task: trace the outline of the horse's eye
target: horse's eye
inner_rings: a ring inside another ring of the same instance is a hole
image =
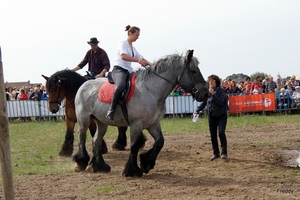
[[[192,73],[198,73],[194,70],[191,70]]]

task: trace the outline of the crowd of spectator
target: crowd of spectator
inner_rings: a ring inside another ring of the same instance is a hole
[[[37,85],[37,86],[33,88],[29,88],[28,86],[24,86],[19,89],[15,88],[11,87],[13,86],[8,86],[6,89],[6,99],[7,101],[20,100],[36,100],[38,101],[43,100],[47,100],[48,98],[48,96],[44,85]]]
[[[9,101],[24,101],[28,100],[37,101],[46,100],[48,99],[48,95],[45,89],[45,86],[43,85],[38,85],[33,88],[29,88],[28,86],[24,86],[18,89],[11,86],[8,86],[6,89],[6,100]],[[20,121],[31,121],[31,117],[22,117],[21,116]],[[8,120],[13,121],[17,119],[15,118],[13,118]],[[41,118],[37,117],[36,120],[41,120]]]
[[[295,74],[288,80],[283,81],[279,76],[275,82],[273,76],[268,76],[263,79],[258,75],[252,83],[250,77],[246,77],[245,81],[241,81],[237,84],[235,80],[223,80],[222,85],[226,92],[229,96],[233,96],[240,95],[238,96],[254,94],[275,93],[276,95],[276,99],[277,109],[281,110],[286,114],[290,108],[296,109],[300,109],[300,82],[299,77],[297,80]]]
[[[244,80],[238,82],[235,80],[227,79],[223,80],[221,86],[226,92],[230,96],[237,96],[250,95],[270,93],[276,93],[276,99],[277,109],[281,110],[286,113],[290,108],[295,109],[300,109],[300,77],[298,78],[294,75],[288,80],[282,80],[279,76],[275,81],[273,76],[269,76],[262,78],[261,76],[257,76],[253,81],[248,75]],[[182,96],[180,95],[186,96],[191,95],[184,91],[180,86],[176,86],[170,94],[172,96]]]

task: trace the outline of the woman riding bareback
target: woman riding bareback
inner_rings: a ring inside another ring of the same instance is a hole
[[[122,41],[119,45],[117,53],[117,58],[114,65],[112,72],[112,77],[115,82],[114,96],[113,97],[112,101],[111,106],[108,111],[106,117],[111,120],[115,119],[114,118],[114,114],[115,110],[125,88],[126,84],[127,78],[133,71],[133,69],[131,65],[131,62],[136,62],[143,66],[147,66],[151,63],[145,59],[135,48],[133,44],[139,37],[140,33],[140,29],[138,27],[134,26],[127,25],[125,31],[127,31],[128,35],[127,40]]]

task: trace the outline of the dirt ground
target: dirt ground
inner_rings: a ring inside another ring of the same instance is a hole
[[[287,149],[300,151],[300,125],[277,125],[249,127],[227,130],[228,150],[228,160],[218,159],[214,161],[209,160],[212,154],[209,132],[185,133],[174,135],[165,135],[165,145],[158,157],[155,168],[141,178],[133,178],[123,177],[122,173],[130,150],[119,152],[109,148],[109,152],[103,157],[112,168],[111,173],[93,173],[88,171],[81,173],[72,173],[64,175],[24,176],[14,178],[15,197],[22,200],[59,199],[79,200],[86,199],[150,199],[300,199],[300,169],[287,167],[285,165],[290,157],[284,157],[280,152]],[[154,142],[147,134],[148,140],[144,149],[148,150]],[[107,140],[110,147],[115,140]],[[1,188],[0,199],[3,199],[3,192]]]

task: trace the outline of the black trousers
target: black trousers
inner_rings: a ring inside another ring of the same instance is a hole
[[[211,138],[212,147],[214,155],[219,156],[220,154],[218,143],[218,131],[219,133],[219,137],[221,144],[221,154],[223,154],[227,155],[227,141],[225,133],[225,131],[227,123],[227,114],[225,114],[219,117],[216,117],[209,115],[208,119]]]
[[[111,108],[112,110],[116,110],[115,109],[122,95],[122,93],[125,89],[128,76],[129,76],[129,72],[126,70],[118,66],[114,66],[112,73],[112,77],[115,83],[114,95],[113,98]]]

